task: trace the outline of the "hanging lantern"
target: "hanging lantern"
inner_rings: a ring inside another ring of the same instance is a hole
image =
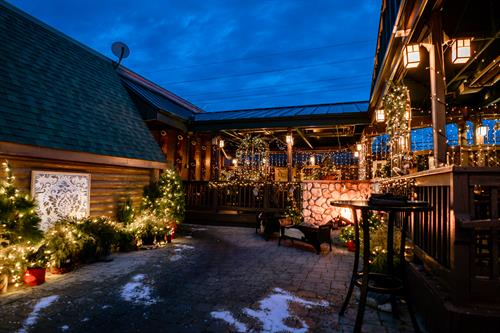
[[[219,146],[220,148],[224,148],[225,143],[223,139],[220,139],[219,142]]]
[[[384,122],[385,120],[385,113],[383,109],[380,109],[376,111],[376,121],[379,122]]]
[[[292,134],[287,134],[286,137],[286,143],[290,145],[293,145],[294,143],[293,137]]]
[[[468,61],[471,56],[471,40],[470,38],[466,38],[464,39],[458,39],[454,40],[451,46],[452,50],[452,61],[454,64],[458,64],[465,63]]]
[[[310,165],[315,165],[316,161],[316,159],[314,155],[311,155],[309,159]]]
[[[476,133],[477,136],[481,136],[483,137],[487,136],[489,128],[487,127],[489,126],[482,125],[477,128]]]
[[[404,63],[405,68],[414,68],[418,66],[420,61],[420,56],[419,45],[417,44],[410,44],[412,45],[407,45],[404,49],[403,61]]]

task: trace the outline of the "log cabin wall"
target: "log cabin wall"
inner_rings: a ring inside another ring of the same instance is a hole
[[[110,166],[99,164],[69,162],[46,159],[18,157],[0,154],[0,161],[6,160],[10,163],[16,182],[16,186],[23,192],[30,193],[31,189],[31,171],[36,170],[47,171],[70,172],[87,173],[91,174],[90,211],[90,216],[104,216],[115,218],[118,204],[123,201],[129,196],[133,201],[134,207],[137,208],[140,204],[144,186],[149,184],[150,180],[154,179],[157,170],[153,169],[118,166]]]

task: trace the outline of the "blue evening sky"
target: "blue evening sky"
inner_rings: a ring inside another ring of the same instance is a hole
[[[377,34],[381,0],[266,0],[174,0],[170,1],[96,0],[8,0],[14,5],[79,41],[108,56],[114,58],[110,50],[113,41],[122,41],[129,45],[132,54],[123,63],[129,68],[208,111],[276,106],[368,100]]]

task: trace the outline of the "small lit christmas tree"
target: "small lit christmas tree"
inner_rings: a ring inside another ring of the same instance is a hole
[[[0,180],[0,241],[1,245],[5,246],[10,244],[19,243],[30,240],[36,240],[42,237],[42,233],[38,227],[40,220],[35,210],[36,205],[33,199],[27,194],[20,193],[15,186],[15,178],[8,163],[4,162],[2,165],[4,173],[6,176],[5,180]]]
[[[157,183],[154,183],[147,187],[144,192],[143,208],[150,211],[153,215],[159,219],[171,219],[180,224],[184,220],[185,204],[185,195],[182,181],[178,174],[174,170],[168,169],[163,172],[163,173]]]

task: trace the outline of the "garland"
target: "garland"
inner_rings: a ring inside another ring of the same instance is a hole
[[[406,86],[394,84],[389,85],[388,93],[383,98],[383,104],[386,115],[387,132],[391,137],[391,139],[405,134],[408,132],[408,118],[406,114],[407,108],[407,102],[408,90]]]

